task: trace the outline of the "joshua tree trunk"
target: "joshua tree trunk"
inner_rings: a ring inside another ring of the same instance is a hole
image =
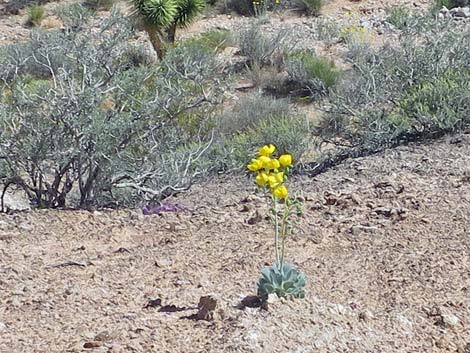
[[[150,41],[157,55],[160,60],[164,57],[165,53],[164,47],[164,43],[162,39],[161,33],[154,27],[150,26],[145,26],[145,29],[149,36]]]
[[[175,41],[176,27],[177,29],[176,24],[174,24],[170,26],[167,31],[168,40],[170,43],[174,43]]]

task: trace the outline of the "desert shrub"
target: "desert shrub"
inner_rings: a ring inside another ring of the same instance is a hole
[[[221,29],[215,29],[204,33],[199,36],[188,39],[180,43],[179,45],[184,45],[186,46],[191,45],[198,48],[203,49],[209,52],[219,52],[228,47],[234,45],[234,38],[229,30]]]
[[[219,51],[234,45],[234,39],[231,32],[225,29],[215,29],[204,33],[200,36],[200,40],[204,42],[207,46],[215,51]]]
[[[39,26],[44,18],[45,12],[43,7],[39,5],[33,5],[27,8],[27,18],[26,25],[31,26]]]
[[[363,52],[358,51],[349,57],[353,68],[344,76],[348,77],[330,98],[330,110],[325,116],[320,134],[327,136],[340,145],[364,151],[374,151],[398,144],[406,140],[431,137],[445,133],[466,129],[470,123],[469,107],[468,62],[470,62],[470,51],[463,49],[470,44],[470,31],[466,28],[447,27],[447,23],[437,24],[431,30],[415,35],[403,35],[397,44],[384,46],[378,49],[364,48]]]
[[[290,55],[286,61],[286,70],[288,74],[288,84],[293,91],[299,91],[299,94],[304,96],[317,97],[328,93],[337,83],[340,77],[340,72],[335,66],[333,62],[317,56],[313,53],[309,51],[301,51]]]
[[[122,61],[128,62],[130,67],[134,67],[147,66],[154,62],[153,57],[146,49],[144,45],[129,45],[127,49],[124,51]]]
[[[396,28],[401,30],[402,29],[406,28],[408,26],[411,19],[411,14],[409,9],[403,6],[393,6],[395,7],[390,7],[386,9],[387,15],[386,21],[392,25]]]
[[[10,62],[8,70],[0,72],[4,87],[0,91],[0,158],[4,185],[15,184],[22,188],[33,203],[43,207],[61,207],[67,204],[83,207],[90,205],[130,205],[143,199],[158,199],[185,189],[212,166],[205,158],[212,141],[211,133],[190,134],[178,124],[181,114],[204,116],[212,114],[213,107],[220,102],[223,86],[218,78],[216,62],[201,54],[178,48],[171,52],[159,66],[131,66],[123,57],[129,46],[128,41],[133,35],[132,28],[123,16],[114,11],[111,18],[104,20],[97,34],[90,28],[79,32],[67,30],[52,33],[36,32],[36,40],[44,56],[48,57],[59,48],[66,50],[69,61],[46,67],[52,74],[46,79],[39,79],[14,68],[17,62]]]
[[[54,31],[46,32],[32,30],[29,41],[8,45],[0,48],[0,78],[5,81],[10,81],[19,76],[24,75],[29,75],[38,78],[47,78],[52,76],[53,72],[57,70],[61,67],[69,71],[72,70],[72,64],[70,58],[67,58],[67,53],[70,48],[70,42],[66,42],[62,40],[63,36],[58,32]],[[51,46],[55,45],[55,50],[50,50],[43,47],[45,40]]]
[[[319,17],[313,23],[314,29],[313,34],[315,39],[321,41],[332,42],[337,41],[340,36],[340,27],[337,22]]]
[[[318,16],[324,3],[324,0],[296,0],[296,4],[298,9],[303,12],[310,15]]]
[[[251,151],[256,150],[257,146],[269,143],[272,143],[276,145],[280,153],[289,153],[293,155],[295,161],[298,162],[308,148],[309,138],[309,127],[306,119],[302,116],[293,114],[289,116],[279,116],[266,118],[259,121],[254,127],[225,140],[224,146],[224,150],[228,152],[225,157],[221,159],[228,169],[243,167],[243,162],[247,160],[251,155]]]
[[[407,117],[408,123],[406,126],[407,130],[424,131],[428,131],[432,134],[441,131],[454,131],[459,130],[470,124],[470,70],[457,73],[453,71],[446,72],[427,82],[422,83],[414,87],[410,88],[406,97],[397,103],[396,107],[396,111],[391,114],[392,118],[396,115]]]
[[[253,87],[257,87],[267,93],[271,94],[275,96],[284,96],[278,92],[281,91],[284,86],[284,76],[282,72],[279,72],[278,68],[270,66],[266,66],[261,68],[256,65],[252,65],[251,67],[246,68],[245,76],[251,83]]]
[[[115,0],[85,0],[82,5],[92,10],[110,10],[113,6],[115,2]]]
[[[241,54],[247,57],[250,65],[257,65],[259,68],[267,65],[281,66],[283,62],[285,53],[293,49],[296,44],[288,30],[279,30],[273,35],[266,35],[256,23],[254,23],[248,28],[241,32],[239,38],[239,45]]]
[[[468,0],[435,0],[434,6],[436,10],[439,10],[444,7],[451,9],[457,7],[468,6],[469,2]]]
[[[227,135],[232,135],[254,129],[264,120],[269,119],[274,119],[278,117],[288,116],[292,113],[287,100],[283,99],[274,99],[268,96],[264,96],[260,94],[254,94],[242,98],[229,110],[222,115],[219,120],[217,130],[221,133]]]
[[[94,15],[94,11],[78,3],[74,3],[70,4],[66,4],[60,5],[56,8],[55,13],[58,18],[70,29],[77,29],[81,27]]]

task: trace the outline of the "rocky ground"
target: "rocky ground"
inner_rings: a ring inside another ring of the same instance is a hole
[[[138,211],[39,211],[0,216],[0,352],[355,352],[470,352],[470,134],[443,139],[431,144],[405,146],[370,157],[351,160],[315,178],[303,177],[294,181],[292,186],[304,202],[304,214],[295,220],[298,231],[289,241],[288,258],[304,272],[308,279],[306,300],[286,301],[273,300],[264,308],[239,308],[243,298],[255,293],[255,283],[261,267],[270,264],[273,258],[273,237],[263,196],[256,194],[251,180],[243,178],[212,181],[194,188],[188,193],[170,201],[182,206],[183,210],[148,216]],[[213,295],[217,306],[209,321],[196,319],[201,296]]]
[[[273,228],[267,219],[268,210],[263,195],[256,194],[252,179],[240,177],[208,181],[169,201],[180,206],[178,211],[146,216],[140,210],[98,211],[45,210],[0,214],[0,353],[113,352],[271,352],[275,353],[298,352],[443,352],[470,353],[470,138],[469,134],[449,137],[427,144],[412,144],[369,157],[350,160],[315,178],[303,177],[292,180],[291,188],[303,202],[305,212],[295,218],[296,234],[289,239],[288,257],[308,278],[306,299],[293,301],[270,300],[264,307],[244,307],[246,297],[255,294],[260,268],[273,263]],[[382,26],[386,7],[393,4],[380,0],[346,1],[332,0],[325,7],[322,17],[340,20],[351,11],[364,26],[369,24],[379,38],[393,35],[393,29]],[[263,28],[269,32],[282,27],[293,29],[306,44],[315,41],[314,20],[288,11],[272,15]],[[235,31],[249,24],[250,19],[229,15],[208,15],[180,35],[188,36],[217,26]],[[0,43],[11,43],[28,38],[30,29],[23,26],[25,15],[20,11],[19,15],[0,16]],[[413,2],[397,0],[392,3],[425,10],[430,1]],[[205,315],[204,310],[215,301],[216,308]],[[45,5],[51,14],[57,2]],[[147,41],[142,32],[140,40]]]

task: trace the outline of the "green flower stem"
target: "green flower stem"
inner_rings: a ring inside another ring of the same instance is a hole
[[[277,201],[276,197],[272,196],[273,208],[274,219],[275,237],[275,251],[276,265],[280,264],[279,263],[279,226],[277,210]]]
[[[289,215],[290,215],[292,206],[290,204],[288,207],[288,203],[287,198],[285,202],[283,217],[282,218],[281,239],[281,253],[280,264],[282,269],[282,267],[284,262],[285,252],[285,241],[287,237],[287,227],[288,223],[287,222]]]

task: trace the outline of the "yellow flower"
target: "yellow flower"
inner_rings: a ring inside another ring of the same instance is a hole
[[[285,199],[288,195],[288,190],[286,186],[284,185],[278,185],[273,191],[273,195],[278,198],[281,199]]]
[[[266,156],[260,156],[257,160],[261,162],[263,168],[267,168],[271,161],[271,158],[270,158]]]
[[[291,166],[292,164],[292,156],[289,154],[284,154],[279,157],[279,162],[281,166],[286,167]]]
[[[280,185],[284,180],[284,173],[282,172],[278,172],[280,173],[272,173],[267,175],[267,181],[271,189],[274,189]]]
[[[258,159],[252,159],[250,164],[247,165],[247,168],[251,171],[257,171],[263,168],[264,167],[263,162]]]
[[[266,156],[266,157],[270,155],[275,152],[276,149],[274,145],[270,144],[262,147],[258,150],[258,154],[261,156]]]
[[[284,172],[279,172],[274,175],[277,182],[282,183],[284,180]]]
[[[279,182],[277,180],[275,175],[273,174],[269,174],[268,177],[267,181],[269,185],[270,188],[273,189],[279,185]]]
[[[277,169],[280,167],[280,162],[276,159],[271,159],[266,165],[266,167],[272,170]]]
[[[264,186],[268,181],[268,175],[264,172],[260,172],[256,177],[256,183],[260,186]]]

